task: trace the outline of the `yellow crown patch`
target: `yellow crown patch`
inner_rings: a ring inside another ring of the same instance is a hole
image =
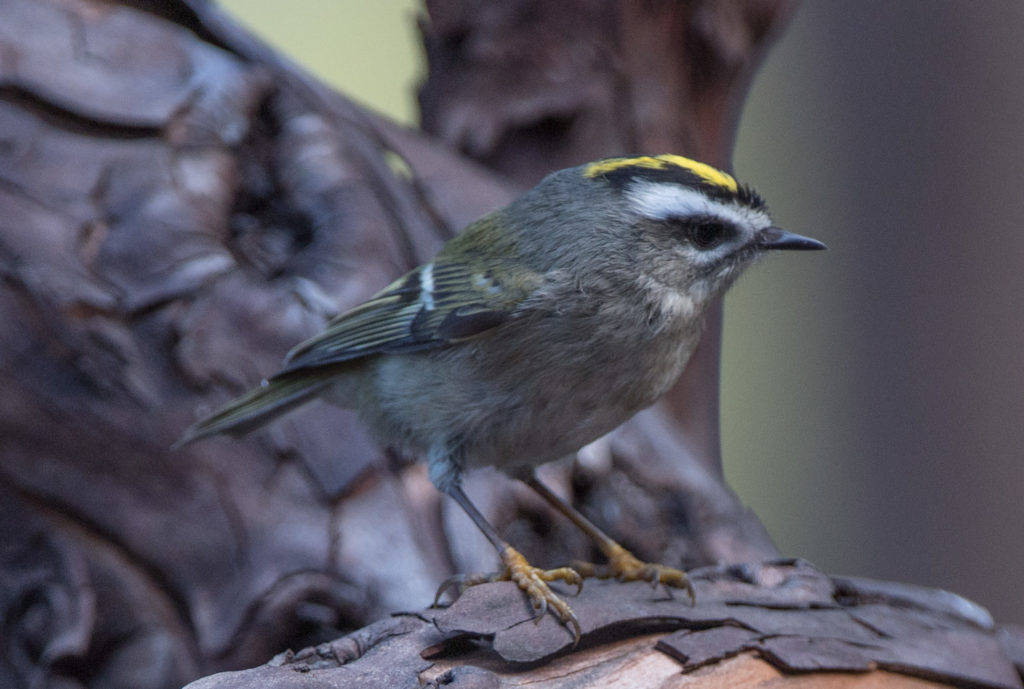
[[[584,168],[583,175],[588,178],[593,178],[625,168],[632,167],[646,168],[657,170],[667,170],[675,167],[683,169],[698,177],[709,184],[723,188],[735,194],[739,188],[737,181],[730,175],[704,163],[681,156],[672,154],[661,154],[663,155],[619,158],[612,158],[591,163]]]

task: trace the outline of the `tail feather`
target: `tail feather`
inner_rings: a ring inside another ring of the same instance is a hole
[[[308,401],[324,390],[332,382],[321,373],[302,370],[279,375],[264,381],[258,386],[230,402],[219,410],[191,425],[173,447],[178,448],[205,437],[225,433],[235,436],[244,434],[258,427]]]

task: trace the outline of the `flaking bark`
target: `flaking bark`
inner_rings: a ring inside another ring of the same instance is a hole
[[[261,44],[208,1],[13,0],[0,7],[0,341],[0,553],[3,685],[173,687],[210,672],[258,665],[285,648],[329,649],[339,672],[329,680],[292,659],[270,686],[336,686],[401,669],[405,681],[492,681],[488,675],[420,657],[422,634],[456,654],[460,619],[493,626],[498,619],[470,605],[521,614],[506,586],[479,588],[453,608],[375,622],[395,610],[420,610],[448,572],[492,567],[493,553],[431,488],[421,467],[380,453],[349,413],[319,405],[241,442],[214,441],[174,454],[169,447],[194,418],[273,371],[290,346],[318,330],[325,320],[430,256],[447,237],[548,170],[609,154],[671,150],[727,165],[738,101],[768,37],[787,10],[785,2],[430,2],[423,29],[431,70],[421,95],[426,127],[442,140],[401,129],[332,92]],[[762,560],[776,553],[759,523],[721,482],[716,411],[719,319],[713,318],[697,361],[669,399],[587,450],[583,461],[549,466],[546,476],[596,519],[614,510],[612,534],[644,557],[686,567]],[[588,544],[518,487],[486,471],[470,478],[470,489],[509,537],[540,564],[591,556]],[[652,592],[603,584],[589,587],[576,604],[583,615],[636,615]],[[621,635],[591,630],[588,653],[630,645],[646,653],[667,627],[641,616]],[[710,586],[696,610],[678,612],[677,628],[733,628],[734,621],[702,617],[715,597]],[[204,679],[202,686],[248,686],[245,674]],[[656,668],[682,669],[670,651],[657,651]],[[562,638],[548,620],[520,628]],[[500,630],[484,629],[475,635],[500,645]],[[602,595],[629,604],[609,611]]]

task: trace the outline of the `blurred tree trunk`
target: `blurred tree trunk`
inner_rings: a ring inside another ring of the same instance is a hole
[[[192,419],[272,372],[288,347],[319,329],[327,317],[354,304],[433,253],[447,237],[550,169],[613,153],[674,150],[726,166],[742,90],[786,4],[780,1],[431,3],[423,29],[432,66],[422,94],[425,125],[449,145],[396,127],[330,91],[269,50],[206,1],[7,0],[0,8],[0,291],[0,470],[3,686],[176,686],[202,674],[261,663],[280,649],[324,642],[400,609],[422,609],[446,573],[491,568],[494,553],[431,488],[422,468],[375,449],[352,414],[321,405],[239,442],[211,441],[174,454],[169,447]],[[761,526],[720,481],[716,405],[719,317],[714,317],[696,361],[668,400],[586,450],[581,461],[550,466],[548,478],[640,555],[684,567],[759,560],[775,553]],[[540,563],[590,556],[589,546],[524,492],[483,471],[470,479],[469,490],[512,540]],[[458,149],[516,181],[500,178],[452,150]]]

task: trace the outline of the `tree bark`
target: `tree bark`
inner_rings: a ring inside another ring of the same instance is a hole
[[[471,589],[449,608],[394,617],[327,644],[281,655],[261,668],[206,677],[188,689],[240,689],[250,687],[452,687],[461,688],[534,686],[567,689],[616,686],[669,688],[698,686],[759,687],[802,683],[818,687],[1020,687],[1019,669],[1009,659],[1012,644],[998,636],[986,611],[946,592],[868,580],[825,576],[803,562],[775,562],[762,565],[706,568],[694,572],[699,603],[694,607],[658,594],[644,584],[598,583],[588,587],[573,601],[585,635],[582,645],[573,649],[571,634],[550,616],[531,624],[531,612],[513,583]]]
[[[420,610],[448,572],[490,569],[494,553],[430,486],[422,467],[376,449],[352,414],[321,405],[239,442],[213,441],[173,453],[169,448],[194,418],[273,372],[288,348],[432,253],[461,227],[552,168],[628,151],[676,151],[726,166],[741,91],[786,3],[770,1],[668,3],[431,3],[423,28],[432,70],[422,95],[425,123],[444,143],[395,126],[333,93],[248,34],[207,1],[10,0],[0,7],[0,311],[0,494],[3,649],[0,685],[174,687],[206,673],[259,664],[285,647],[317,646],[398,610]],[[776,553],[765,532],[722,482],[717,439],[718,315],[714,316],[696,361],[668,400],[587,449],[580,461],[550,465],[547,477],[640,556],[686,567],[762,560]],[[539,563],[591,556],[587,544],[528,495],[492,473],[471,476],[468,489],[511,539]],[[382,623],[339,644],[430,636],[449,653],[466,624],[486,625],[471,636],[499,639],[496,622],[526,631],[547,628],[557,654],[565,645],[546,618],[536,629],[466,607],[394,618],[404,632]],[[501,585],[480,588],[458,605],[520,613]],[[577,607],[598,614],[619,589],[591,586]],[[617,644],[667,628],[648,610]],[[709,622],[673,611],[671,627],[732,624],[720,616]],[[635,614],[648,598],[627,596],[619,615]],[[596,649],[611,620],[604,618],[586,642]],[[327,682],[289,669],[288,681]]]

